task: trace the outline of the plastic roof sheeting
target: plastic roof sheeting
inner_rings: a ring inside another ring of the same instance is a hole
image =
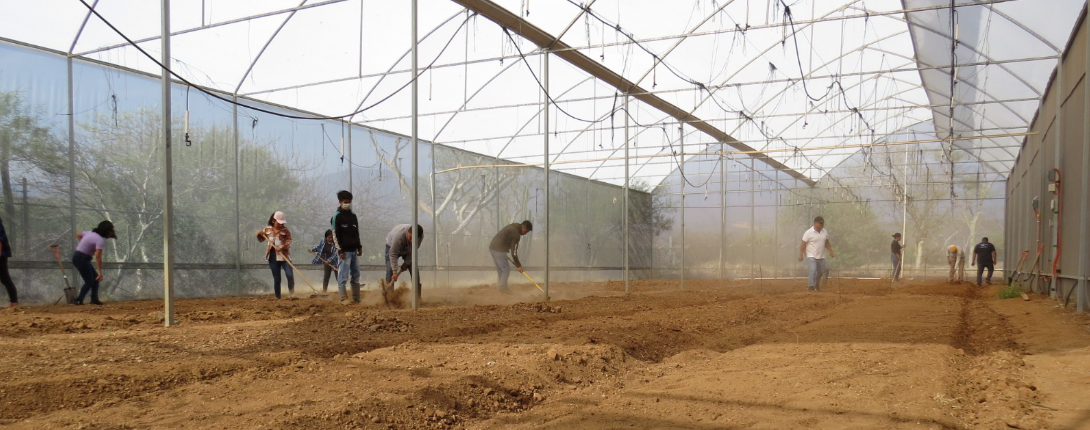
[[[930,0],[804,1],[800,2],[721,0],[655,1],[502,0],[495,2],[619,74],[734,137],[812,179],[819,180],[863,145],[901,135],[929,123],[934,134],[919,139],[949,139],[1003,175],[1010,169],[1056,60],[1084,3],[1073,0],[956,1],[953,26],[949,1]],[[623,183],[624,123],[631,123],[631,174],[655,185],[677,168],[682,141],[685,154],[720,149],[720,144],[658,110],[633,100],[626,116],[617,90],[554,57],[550,62],[549,96],[556,101],[547,130],[541,116],[543,67],[538,48],[515,36],[513,41],[499,27],[447,0],[420,0],[420,66],[436,65],[420,77],[420,137],[424,139],[522,163],[543,162],[544,134],[550,134],[550,159],[558,170],[613,183]],[[353,122],[409,134],[409,2],[357,0],[250,1],[174,0],[172,4],[172,69],[197,84],[325,115],[340,115],[375,105],[352,118]],[[10,4],[0,19],[0,36],[153,73],[157,67],[92,15],[80,32],[88,9],[77,0],[45,0]],[[97,10],[153,56],[159,53],[159,2],[133,0],[98,0]],[[951,97],[951,66],[957,69]]]

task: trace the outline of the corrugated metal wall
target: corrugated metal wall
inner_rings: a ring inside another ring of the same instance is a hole
[[[1083,133],[1088,121],[1086,85],[1087,57],[1087,24],[1084,12],[1050,84],[1034,121],[1024,142],[1018,159],[1007,181],[1007,245],[1004,251],[1006,261],[1017,262],[1021,251],[1028,250],[1029,254],[1024,270],[1031,270],[1036,255],[1038,227],[1031,203],[1035,196],[1040,199],[1041,215],[1040,239],[1045,248],[1040,260],[1042,274],[1051,277],[1057,249],[1057,234],[1063,250],[1057,265],[1059,283],[1027,283],[1027,288],[1036,286],[1038,291],[1063,300],[1070,294],[1072,303],[1077,303],[1079,311],[1088,310],[1086,288],[1085,273],[1080,273],[1080,262],[1089,259],[1090,255],[1080,255],[1079,243],[1087,237],[1087,232],[1081,232],[1082,202],[1089,190],[1083,182],[1084,160],[1090,141]],[[1060,170],[1060,193],[1049,192],[1049,173],[1054,167]],[[1013,263],[1007,270],[1014,270]]]

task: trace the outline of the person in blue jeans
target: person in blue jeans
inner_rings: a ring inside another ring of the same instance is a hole
[[[86,295],[90,292],[90,303],[96,305],[104,304],[99,300],[99,285],[103,280],[102,257],[105,239],[117,239],[113,223],[109,221],[102,221],[93,230],[76,233],[78,244],[72,258],[73,265],[79,273],[84,281],[74,305],[82,305]],[[93,258],[96,263],[92,265]]]
[[[316,256],[311,260],[313,265],[321,264],[324,268],[323,289],[324,294],[328,289],[328,284],[332,274],[338,270],[336,268],[339,264],[339,260],[334,243],[333,234],[333,230],[326,230],[324,237],[320,243],[308,251]],[[333,282],[337,282],[336,276]]]
[[[285,213],[278,211],[271,215],[265,228],[257,232],[257,241],[267,243],[265,258],[269,265],[273,275],[274,285],[274,294],[276,299],[281,299],[281,269],[287,279],[289,296],[294,293],[294,275],[292,267],[289,262],[292,239],[290,231],[287,227]]]
[[[351,278],[352,294],[352,303],[360,303],[360,282],[359,257],[362,253],[362,247],[359,232],[358,218],[352,211],[351,205],[353,198],[352,193],[346,190],[342,190],[337,193],[339,205],[331,220],[331,226],[334,233],[334,240],[340,261],[338,269],[338,287],[341,303],[346,304],[350,303],[346,293],[346,284]]]
[[[808,291],[820,291],[820,279],[828,269],[824,254],[827,249],[830,257],[835,257],[829,237],[827,229],[824,229],[824,220],[822,216],[815,217],[813,226],[805,232],[802,238],[798,260],[801,262],[805,259],[809,270],[808,285]]]

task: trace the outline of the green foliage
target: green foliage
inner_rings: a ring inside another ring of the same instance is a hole
[[[1022,293],[1021,289],[1012,282],[1007,288],[1000,289],[998,293],[998,299],[1007,299],[1020,297]]]

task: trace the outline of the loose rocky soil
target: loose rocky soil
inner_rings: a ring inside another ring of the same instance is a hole
[[[178,301],[175,327],[162,328],[161,302],[128,302],[94,306],[27,307],[0,312],[0,426],[15,428],[137,429],[150,428],[296,429],[440,429],[455,428],[848,429],[1090,429],[1090,319],[1059,308],[1047,298],[996,300],[995,290],[915,280],[893,287],[881,280],[835,280],[820,293],[806,293],[803,280],[721,281],[696,281],[638,281],[626,297],[620,282],[553,284],[549,303],[531,286],[505,295],[488,288],[425,290],[422,310],[388,309],[378,291],[366,292],[363,305],[342,305],[325,296],[280,300],[256,297]],[[403,292],[394,307],[410,300]]]

